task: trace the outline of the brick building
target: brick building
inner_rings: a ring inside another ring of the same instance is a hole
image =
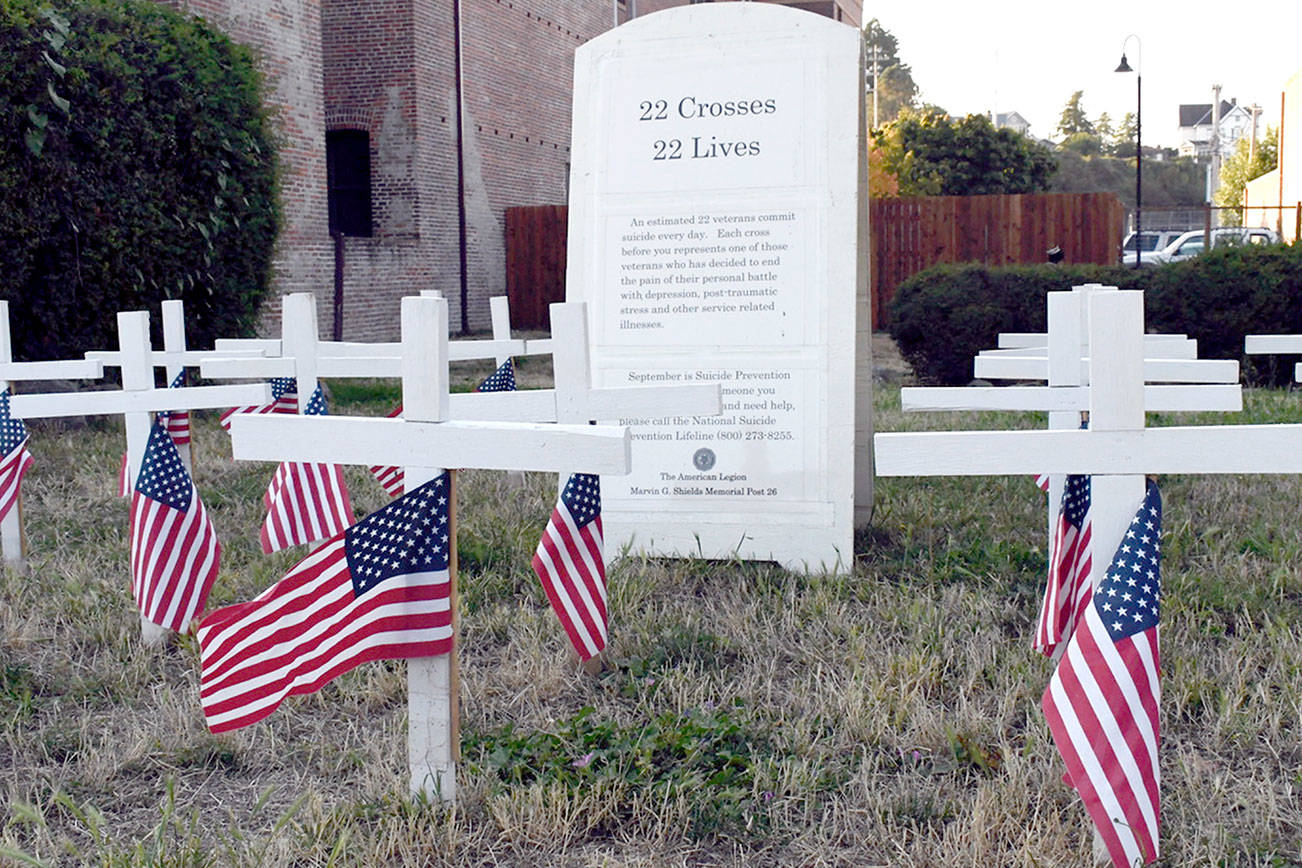
[[[472,330],[488,327],[487,297],[505,292],[503,211],[510,206],[564,203],[568,180],[573,49],[623,20],[699,0],[460,0],[459,17],[453,0],[170,0],[175,6],[203,16],[261,52],[282,134],[284,224],[276,261],[276,292],[315,291],[324,335],[330,333],[334,307],[335,247],[330,230],[343,234],[343,337],[352,340],[396,339],[400,297],[422,289],[441,289],[449,299],[454,330],[464,321]],[[461,311],[454,27],[460,23],[463,101],[463,145],[468,291],[464,317]],[[859,26],[861,0],[785,3]],[[264,314],[264,329],[277,329],[278,297]]]

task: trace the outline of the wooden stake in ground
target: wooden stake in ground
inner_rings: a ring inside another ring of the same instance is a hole
[[[233,456],[240,460],[301,461],[364,465],[387,464],[402,466],[410,489],[435,477],[446,467],[512,469],[559,472],[575,470],[613,474],[629,472],[630,442],[626,429],[602,426],[450,421],[447,367],[447,303],[444,299],[407,297],[403,299],[403,418],[373,418],[237,414],[231,421]],[[450,801],[455,800],[458,720],[456,652],[446,655],[409,661],[409,760],[412,790]],[[304,293],[304,304],[313,307],[316,299]],[[450,565],[455,590],[455,564]]]
[[[1182,473],[1302,473],[1302,425],[1275,425],[1145,428],[1144,406],[1143,309],[1142,292],[1099,293],[1091,299],[1090,429],[1018,432],[984,431],[877,434],[875,439],[878,474],[893,476],[994,475],[1038,473],[1085,474],[1092,476],[1093,568],[1091,578],[1095,588],[1101,583],[1112,553],[1117,550],[1144,495],[1145,474]],[[1134,838],[1124,828],[1117,834]]]
[[[0,299],[0,391],[11,390],[14,382],[59,380],[98,379],[103,376],[103,365],[96,362],[78,360],[13,363],[8,301]],[[5,564],[16,569],[25,569],[26,543],[22,519],[22,498],[20,489],[15,505],[0,523],[0,544]]]
[[[137,477],[152,423],[151,414],[163,411],[219,408],[270,401],[270,388],[264,384],[189,387],[175,389],[154,387],[154,363],[151,356],[148,312],[140,311],[118,313],[119,351],[123,389],[53,394],[16,395],[10,402],[13,417],[27,419],[98,415],[123,415],[125,424],[127,445],[127,478],[133,482]],[[148,645],[166,641],[171,632],[141,617],[142,636]]]

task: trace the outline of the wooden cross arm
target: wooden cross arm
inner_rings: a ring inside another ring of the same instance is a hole
[[[1193,360],[1197,359],[1197,342],[1192,340],[1174,341],[1169,340],[1155,343],[1144,342],[1144,357],[1151,359],[1178,359]],[[995,357],[1047,358],[1048,352],[1047,345],[1013,348],[1002,348],[990,350],[981,350],[977,355],[982,358]],[[1082,357],[1088,354],[1088,348],[1083,348]]]
[[[1047,332],[1027,333],[1000,333],[997,337],[997,347],[1004,349],[1041,347],[1046,347],[1048,342]],[[1196,345],[1196,340],[1189,339],[1185,334],[1168,334],[1145,334],[1143,339],[1146,346],[1151,346],[1170,341],[1180,342],[1189,341]]]
[[[1180,360],[1146,358],[1143,362],[1143,375],[1146,382],[1234,384],[1240,380],[1238,362],[1233,360]],[[1048,361],[1043,357],[978,356],[974,361],[974,377],[986,379],[1048,379]],[[1089,381],[1089,359],[1081,359],[1081,379]]]
[[[449,361],[464,361],[496,358],[500,355],[519,356],[541,353],[545,350],[530,350],[528,346],[540,342],[517,339],[474,339],[448,342]],[[322,362],[328,359],[388,358],[397,359],[401,356],[402,345],[398,342],[349,342],[321,341],[318,345],[318,359]],[[281,341],[276,339],[218,339],[215,343],[216,349],[234,355],[238,352],[251,353],[255,351],[265,356],[278,357],[282,354]],[[384,374],[379,376],[399,376],[396,374]],[[322,376],[341,376],[321,373]],[[550,352],[550,346],[544,351]]]
[[[1245,354],[1293,354],[1302,353],[1302,335],[1245,335]]]
[[[253,357],[241,358],[224,356],[205,360],[199,364],[202,377],[216,379],[294,377],[296,373],[295,359],[280,357]]]
[[[421,423],[403,419],[239,414],[231,419],[232,453],[235,459],[273,461],[287,460],[360,465],[430,466],[563,472],[583,472],[616,475],[628,474],[631,466],[631,440],[626,427],[463,421]]]
[[[14,382],[48,380],[95,379],[103,378],[103,364],[96,360],[70,360],[0,363],[0,381]]]
[[[234,385],[188,387],[172,389],[152,389],[141,391],[107,390],[70,393],[22,394],[11,397],[11,415],[17,418],[53,418],[88,415],[109,415],[176,410],[212,409],[236,406],[266,404],[272,400],[270,387],[263,383]]]
[[[874,436],[876,472],[883,476],[970,476],[1031,474],[1036,473],[1122,475],[1189,473],[1210,474],[1253,473],[1302,473],[1302,424],[1280,425],[1242,425],[1152,428],[1136,431],[990,431],[885,433]]]
[[[180,366],[198,366],[211,359],[232,357],[241,358],[259,358],[265,355],[262,351],[253,349],[220,352],[213,350],[196,350],[178,351],[156,350],[151,351],[149,356],[150,364],[155,367]],[[86,359],[96,361],[107,367],[122,367],[122,355],[120,351],[89,351],[84,354]]]
[[[901,389],[902,409],[906,411],[952,411],[956,410],[1003,411],[1083,411],[1089,409],[1089,388],[1081,386],[1057,386],[970,387],[906,387]],[[1215,411],[1237,412],[1242,410],[1242,391],[1239,385],[1147,385],[1144,389],[1144,410],[1151,412]]]

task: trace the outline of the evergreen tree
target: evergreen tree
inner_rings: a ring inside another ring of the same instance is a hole
[[[1079,133],[1093,133],[1094,129],[1081,105],[1083,91],[1078,90],[1073,93],[1062,111],[1056,131],[1064,138]]]
[[[863,35],[867,68],[867,85],[869,92],[869,122],[872,123],[872,97],[875,90],[877,105],[876,125],[880,126],[895,120],[904,109],[917,107],[918,88],[912,77],[910,66],[901,61],[898,54],[898,41],[892,34],[881,26],[877,19],[871,19],[864,28]]]

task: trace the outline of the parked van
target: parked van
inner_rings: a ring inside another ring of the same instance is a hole
[[[1183,233],[1162,249],[1147,253],[1141,251],[1140,264],[1144,266],[1154,266],[1188,259],[1201,253],[1205,248],[1204,233],[1201,229]],[[1274,230],[1262,227],[1219,227],[1212,230],[1213,247],[1250,244],[1273,244],[1279,242],[1279,236]]]

